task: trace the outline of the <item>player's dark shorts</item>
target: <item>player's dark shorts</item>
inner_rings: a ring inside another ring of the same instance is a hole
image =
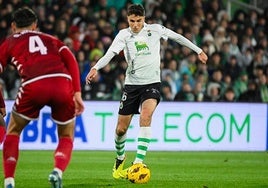
[[[119,110],[119,114],[123,115],[138,114],[139,114],[139,110],[140,106],[145,100],[150,99],[156,99],[157,101],[157,105],[160,101],[160,83],[152,83],[154,84],[140,85],[125,85],[120,102]]]

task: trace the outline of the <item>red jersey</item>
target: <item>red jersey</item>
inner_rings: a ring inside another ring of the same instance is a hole
[[[5,66],[10,62],[15,65],[21,78],[22,86],[27,84],[41,79],[52,77],[66,77],[72,79],[73,87],[75,92],[81,90],[79,75],[79,70],[77,61],[72,53],[65,44],[56,38],[50,35],[41,32],[29,30],[14,34],[10,36],[1,44],[0,49],[0,72],[2,72]]]

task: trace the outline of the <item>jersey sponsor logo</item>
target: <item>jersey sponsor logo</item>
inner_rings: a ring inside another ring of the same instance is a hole
[[[148,51],[149,49],[148,45],[144,42],[140,41],[136,41],[135,44],[135,46],[138,52],[143,51]]]

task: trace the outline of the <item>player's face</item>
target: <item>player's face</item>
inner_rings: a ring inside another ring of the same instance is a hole
[[[132,32],[137,33],[139,33],[143,27],[144,25],[145,17],[143,16],[137,16],[133,14],[134,15],[130,15],[127,17],[129,26],[130,26]]]

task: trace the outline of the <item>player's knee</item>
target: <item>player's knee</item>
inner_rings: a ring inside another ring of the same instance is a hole
[[[125,134],[127,130],[127,128],[121,127],[117,127],[116,130],[116,134],[119,136],[121,136]]]

